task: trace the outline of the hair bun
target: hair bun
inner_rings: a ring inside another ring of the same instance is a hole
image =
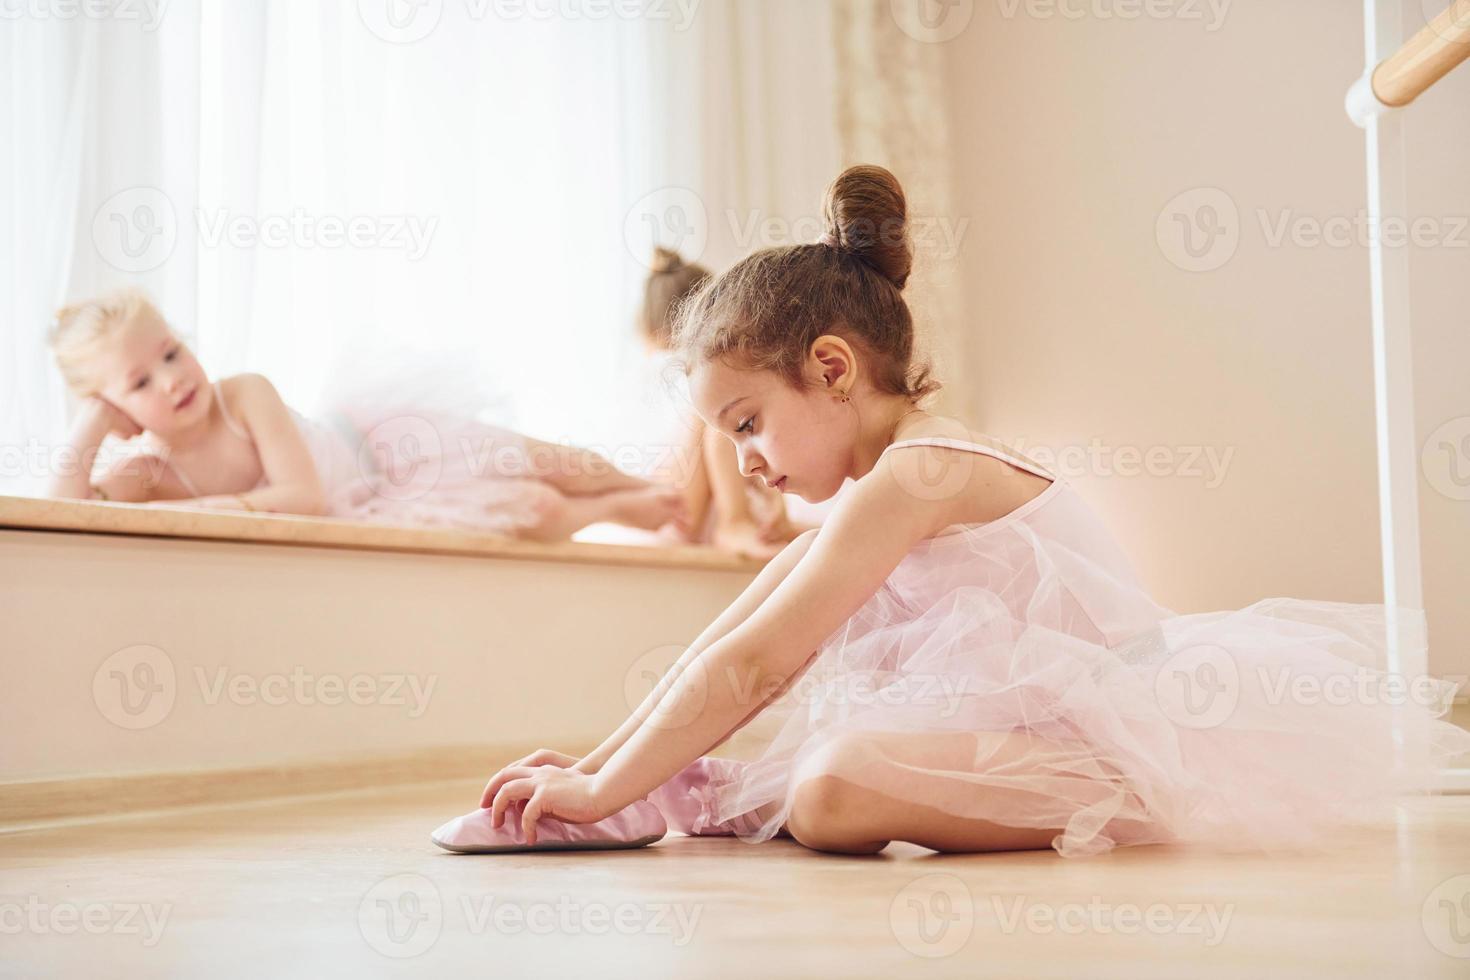
[[[887,278],[900,290],[904,288],[912,268],[913,255],[906,224],[906,201],[901,185],[891,172],[879,166],[859,165],[844,170],[827,188],[823,205],[823,214],[827,229],[824,241],[834,247],[852,253]]]
[[[678,252],[661,246],[655,246],[652,260],[650,264],[651,271],[656,274],[664,274],[673,272],[683,267],[685,263]]]

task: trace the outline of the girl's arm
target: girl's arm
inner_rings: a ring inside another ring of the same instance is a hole
[[[93,396],[83,400],[68,437],[68,445],[77,456],[77,465],[68,472],[54,474],[47,487],[47,497],[86,499],[98,497],[119,500],[145,499],[116,465],[97,485],[103,488],[100,495],[91,481],[91,472],[101,444],[109,433],[115,432],[124,440],[140,434],[141,430],[130,418],[99,397]]]
[[[818,647],[872,595],[915,544],[954,522],[963,493],[929,501],[906,490],[917,472],[934,471],[952,450],[922,447],[883,457],[871,472],[851,487],[812,542],[809,550],[762,604],[745,620],[698,655],[698,669],[682,671],[663,700],[677,711],[680,704],[702,704],[697,717],[661,724],[657,713],[616,750],[594,777],[599,809],[612,814],[656,789],[742,721],[771,694],[785,687]]]
[[[774,559],[766,564],[747,588],[710,626],[705,629],[669,669],[650,693],[624,723],[596,749],[571,768],[587,774],[597,773],[612,755],[632,736],[653,713],[683,672],[710,646],[727,635],[746,620],[778,586],[798,563],[811,545],[815,531],[796,538]],[[720,744],[757,714],[764,705],[763,701],[708,748]]]

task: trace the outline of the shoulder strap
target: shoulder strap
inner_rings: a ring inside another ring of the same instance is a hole
[[[228,429],[234,434],[248,442],[252,441],[244,426],[231,413],[223,396],[223,385],[219,382],[214,382],[213,386],[215,398],[220,407],[222,417]]]
[[[912,446],[928,446],[969,451],[999,459],[1025,471],[1049,480],[1055,481],[1057,477],[1034,463],[999,449],[970,441],[943,437],[922,437],[893,442],[883,451]]]
[[[165,466],[176,476],[191,498],[197,498],[203,496],[199,489],[192,479],[165,453],[162,457]]]

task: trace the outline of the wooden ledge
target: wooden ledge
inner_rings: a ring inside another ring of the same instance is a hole
[[[756,573],[763,563],[706,547],[692,546],[656,547],[585,542],[543,543],[523,541],[493,534],[445,529],[414,528],[283,514],[248,514],[165,506],[7,496],[0,495],[0,528],[320,547],[610,565]]]

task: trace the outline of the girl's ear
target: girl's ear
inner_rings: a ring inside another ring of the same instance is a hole
[[[812,343],[808,360],[808,370],[814,382],[820,387],[837,393],[850,394],[856,379],[856,360],[853,350],[843,338],[833,335],[822,335]]]

